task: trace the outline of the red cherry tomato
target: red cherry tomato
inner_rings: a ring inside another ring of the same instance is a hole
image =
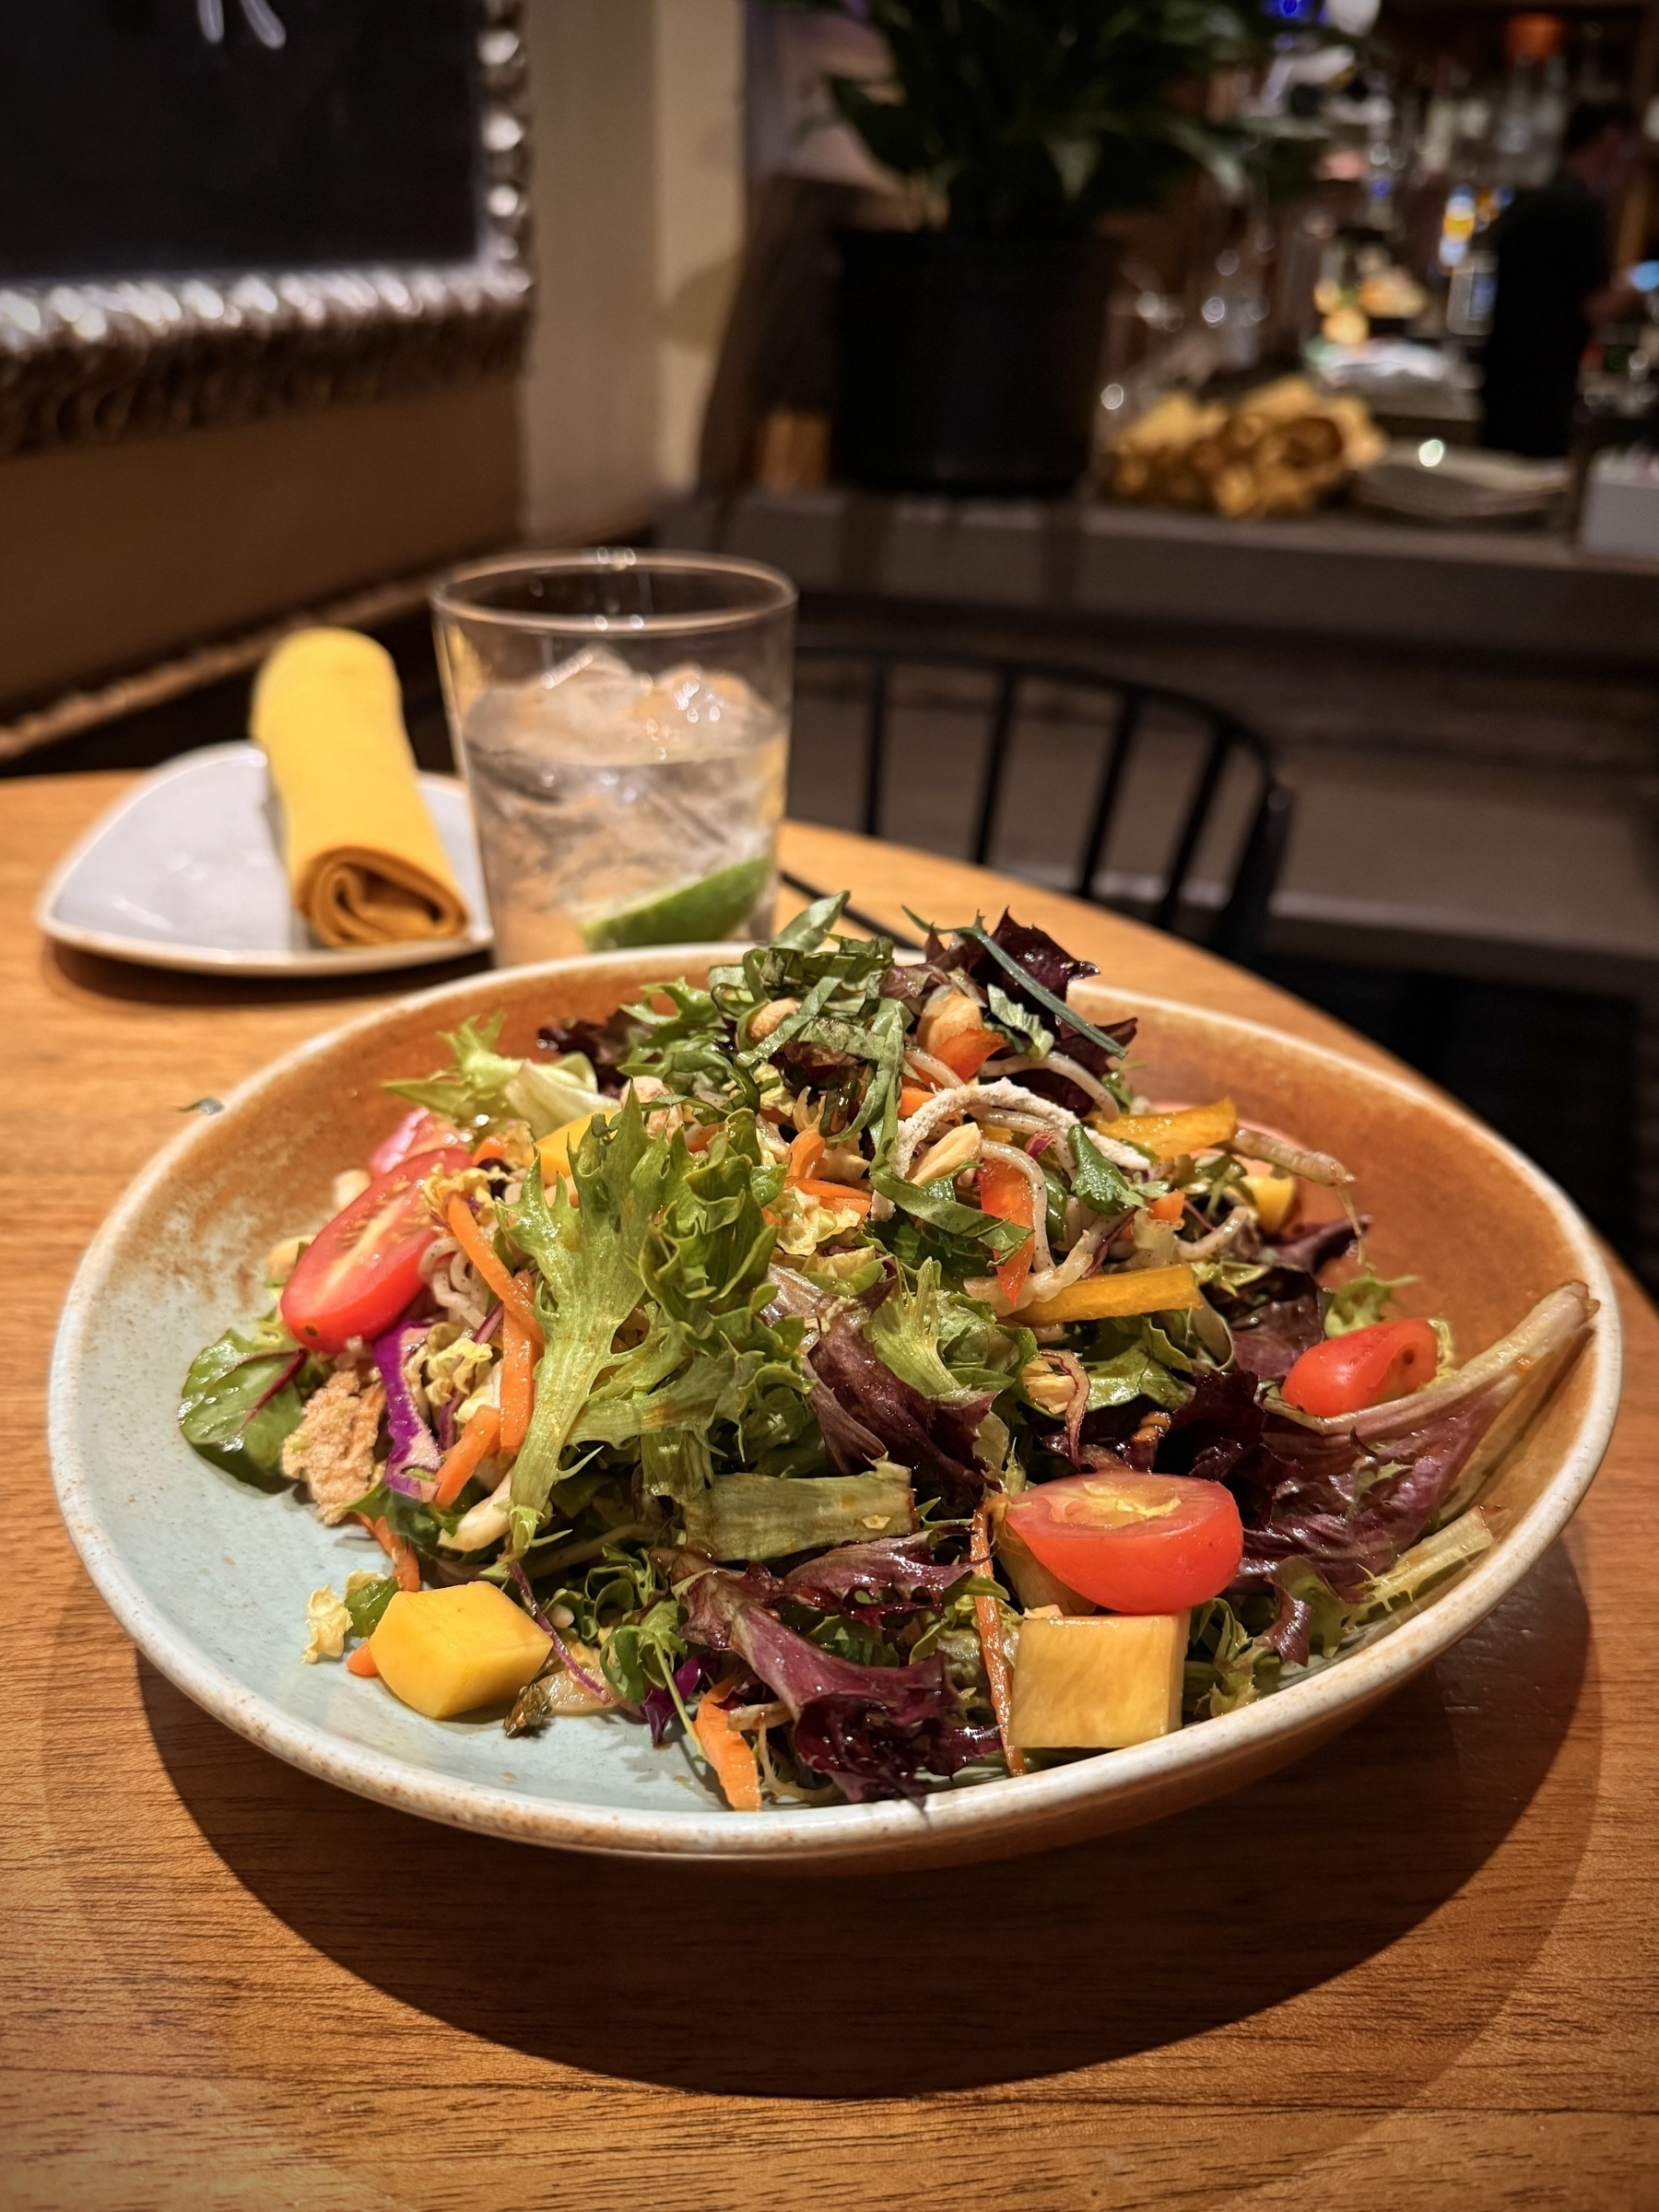
[[[1433,1378],[1440,1348],[1434,1329],[1426,1320],[1411,1319],[1373,1324],[1320,1343],[1300,1356],[1284,1378],[1280,1390],[1287,1404],[1312,1416],[1327,1417],[1354,1413],[1410,1394]]]
[[[440,1232],[420,1197],[418,1185],[436,1171],[462,1170],[469,1164],[466,1149],[453,1146],[412,1156],[381,1177],[324,1227],[303,1252],[280,1296],[282,1319],[298,1343],[326,1354],[339,1351],[352,1336],[371,1339],[383,1333],[410,1304],[420,1287],[420,1261]]]
[[[417,1107],[382,1141],[370,1159],[371,1175],[382,1176],[413,1155],[462,1141],[460,1134],[450,1123],[424,1108]]]
[[[1243,1533],[1236,1502],[1222,1484],[1189,1477],[1128,1472],[1082,1474],[1032,1486],[1017,1496],[1006,1508],[1006,1518],[1040,1562],[1069,1588],[1115,1612],[1155,1615],[1181,1611],[1218,1595],[1235,1578],[1242,1557]]]

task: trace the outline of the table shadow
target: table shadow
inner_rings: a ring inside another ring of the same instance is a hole
[[[104,999],[135,1004],[229,1008],[354,1002],[429,988],[485,971],[491,963],[488,950],[456,959],[360,974],[263,978],[152,967],[94,954],[42,939],[41,956],[50,985]]]
[[[1499,1615],[1359,1728],[1284,1773],[1161,1824],[1031,1859],[926,1872],[771,1879],[732,1869],[580,1858],[438,1827],[335,1790],[285,1766],[219,1726],[141,1661],[141,1689],[155,1744],[189,1814],[237,1878],[306,1942],[398,2000],[484,2040],[600,2075],[700,2091],[794,2097],[907,2096],[1048,2076],[1162,2046],[1263,2012],[1385,1951],[1457,1894],[1497,1848],[1547,1777],[1582,1698],[1591,1717],[1572,1735],[1571,1783],[1552,1791],[1552,1851],[1512,1854],[1513,1889],[1496,1935],[1486,1914],[1448,2017],[1425,2033],[1461,2047],[1499,2007],[1559,1914],[1589,1829],[1599,1752],[1588,1616],[1568,1553],[1559,1547]]]

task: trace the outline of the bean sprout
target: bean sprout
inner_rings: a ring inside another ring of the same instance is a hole
[[[1017,1313],[1026,1306],[1047,1300],[1088,1277],[1094,1269],[1107,1230],[1102,1226],[1086,1230],[1062,1263],[1042,1274],[1034,1270],[1028,1277],[1013,1310]]]
[[[899,1176],[905,1175],[920,1144],[944,1121],[967,1115],[981,1121],[993,1122],[1030,1135],[1042,1131],[1064,1131],[1077,1124],[1077,1115],[1006,1080],[988,1084],[958,1084],[934,1094],[912,1116],[899,1124],[892,1167]]]
[[[1018,1073],[1039,1070],[1056,1073],[1081,1088],[1113,1118],[1119,1110],[1115,1100],[1101,1080],[1066,1053],[1053,1053],[1045,1056],[1030,1055],[995,1059],[984,1065],[981,1074],[992,1079],[1009,1077]]]
[[[1259,1218],[1253,1207],[1241,1204],[1236,1206],[1221,1224],[1206,1234],[1188,1243],[1176,1242],[1176,1251],[1182,1259],[1189,1262],[1210,1259],[1227,1252],[1234,1245],[1245,1240],[1248,1231],[1252,1236],[1259,1225]]]
[[[1283,1140],[1256,1130],[1240,1127],[1226,1148],[1236,1157],[1259,1159],[1322,1186],[1341,1190],[1355,1180],[1337,1159],[1323,1153],[1300,1149]]]

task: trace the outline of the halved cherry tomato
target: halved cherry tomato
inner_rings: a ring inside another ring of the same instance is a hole
[[[1021,1171],[1001,1159],[981,1158],[977,1169],[978,1201],[982,1211],[1031,1231],[1037,1195],[1030,1182]],[[1010,1306],[1018,1300],[1030,1270],[1035,1238],[1029,1233],[1022,1244],[995,1269],[999,1287]]]
[[[1433,1327],[1425,1320],[1410,1319],[1378,1324],[1322,1342],[1300,1356],[1284,1378],[1280,1392],[1288,1404],[1312,1416],[1328,1417],[1352,1413],[1409,1394],[1434,1377],[1440,1347]]]
[[[380,1143],[370,1159],[371,1174],[379,1178],[413,1155],[462,1141],[460,1134],[450,1123],[423,1107],[417,1107]]]
[[[1006,1507],[1006,1518],[1036,1559],[1068,1588],[1115,1612],[1144,1615],[1178,1612],[1218,1595],[1235,1579],[1242,1555],[1243,1533],[1236,1502],[1223,1485],[1202,1479],[1134,1472],[1082,1474],[1032,1486],[1016,1496]]]
[[[418,1184],[438,1171],[465,1169],[469,1158],[465,1148],[450,1146],[413,1155],[376,1180],[360,1195],[328,1222],[303,1252],[282,1292],[280,1307],[284,1322],[299,1344],[326,1353],[337,1352],[354,1336],[371,1339],[384,1332],[408,1306],[420,1288],[420,1260],[440,1231],[418,1195]]]

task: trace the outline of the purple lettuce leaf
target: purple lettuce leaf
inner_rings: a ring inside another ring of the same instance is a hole
[[[893,1667],[860,1665],[822,1649],[781,1622],[761,1600],[765,1583],[775,1594],[782,1589],[763,1569],[739,1576],[715,1567],[699,1578],[687,1594],[686,1634],[691,1642],[736,1652],[792,1715],[795,1755],[804,1765],[829,1777],[850,1801],[919,1795],[924,1776],[943,1779],[997,1747],[997,1731],[965,1721],[940,1657]]]
[[[932,1559],[925,1535],[918,1534],[839,1547],[794,1569],[783,1580],[780,1594],[825,1612],[849,1611],[858,1618],[903,1606],[936,1606],[947,1592],[972,1572],[970,1562],[944,1563]]]
[[[649,1727],[653,1747],[661,1747],[678,1718],[677,1707],[665,1686],[654,1686],[646,1694],[641,1710]],[[674,1672],[674,1682],[683,1703],[704,1687],[709,1671],[703,1659],[692,1655],[684,1661]]]
[[[543,1025],[537,1031],[537,1046],[542,1052],[556,1055],[581,1053],[587,1057],[595,1073],[597,1088],[608,1095],[620,1096],[628,1079],[620,1073],[620,1064],[646,1034],[645,1026],[619,1009],[601,1024],[584,1020]]]
[[[1281,1381],[1300,1355],[1324,1339],[1323,1300],[1312,1277],[1295,1277],[1288,1269],[1281,1273],[1306,1286],[1235,1314],[1229,1312],[1236,1365],[1258,1382]]]
[[[1324,1266],[1345,1255],[1356,1241],[1356,1230],[1351,1222],[1341,1217],[1309,1224],[1265,1247],[1264,1256],[1284,1269],[1316,1277]]]
[[[1368,1450],[1351,1432],[1321,1433],[1256,1404],[1254,1380],[1246,1373],[1201,1374],[1188,1405],[1176,1413],[1157,1453],[1158,1470],[1223,1482],[1234,1493],[1244,1526],[1244,1554],[1233,1591],[1273,1586],[1285,1562],[1304,1559],[1338,1594],[1358,1596],[1369,1576],[1384,1571],[1427,1529],[1500,1405],[1483,1394],[1461,1400],[1413,1430],[1403,1422],[1383,1451]]]
[[[383,1477],[388,1487],[422,1499],[430,1494],[430,1485],[409,1474],[410,1469],[434,1473],[442,1462],[438,1441],[416,1405],[406,1371],[410,1353],[429,1334],[430,1324],[397,1326],[375,1341],[371,1351],[385,1388],[387,1427],[391,1449]]]
[[[946,958],[983,988],[994,982],[1055,1033],[1055,1049],[1098,1077],[1105,1075],[1111,1055],[1100,1046],[1064,1023],[1056,1025],[1052,1012],[1028,993],[981,947],[964,939]],[[1042,929],[1018,924],[1006,910],[991,935],[1038,984],[1063,1000],[1072,981],[1099,973],[1095,964],[1074,958]],[[1023,1071],[1010,1079],[1080,1115],[1092,1110],[1096,1100],[1060,1074],[1039,1069]],[[1096,1025],[1124,1048],[1132,1041],[1137,1026],[1133,1017],[1118,1023]]]
[[[816,1382],[809,1401],[820,1425],[832,1467],[840,1474],[858,1473],[880,1457],[911,1470],[918,1496],[942,1498],[952,1509],[972,1508],[983,1492],[987,1475],[974,1455],[974,1441],[994,1394],[975,1394],[949,1401],[931,1400],[903,1382],[878,1358],[849,1313],[839,1313],[807,1357]]]

